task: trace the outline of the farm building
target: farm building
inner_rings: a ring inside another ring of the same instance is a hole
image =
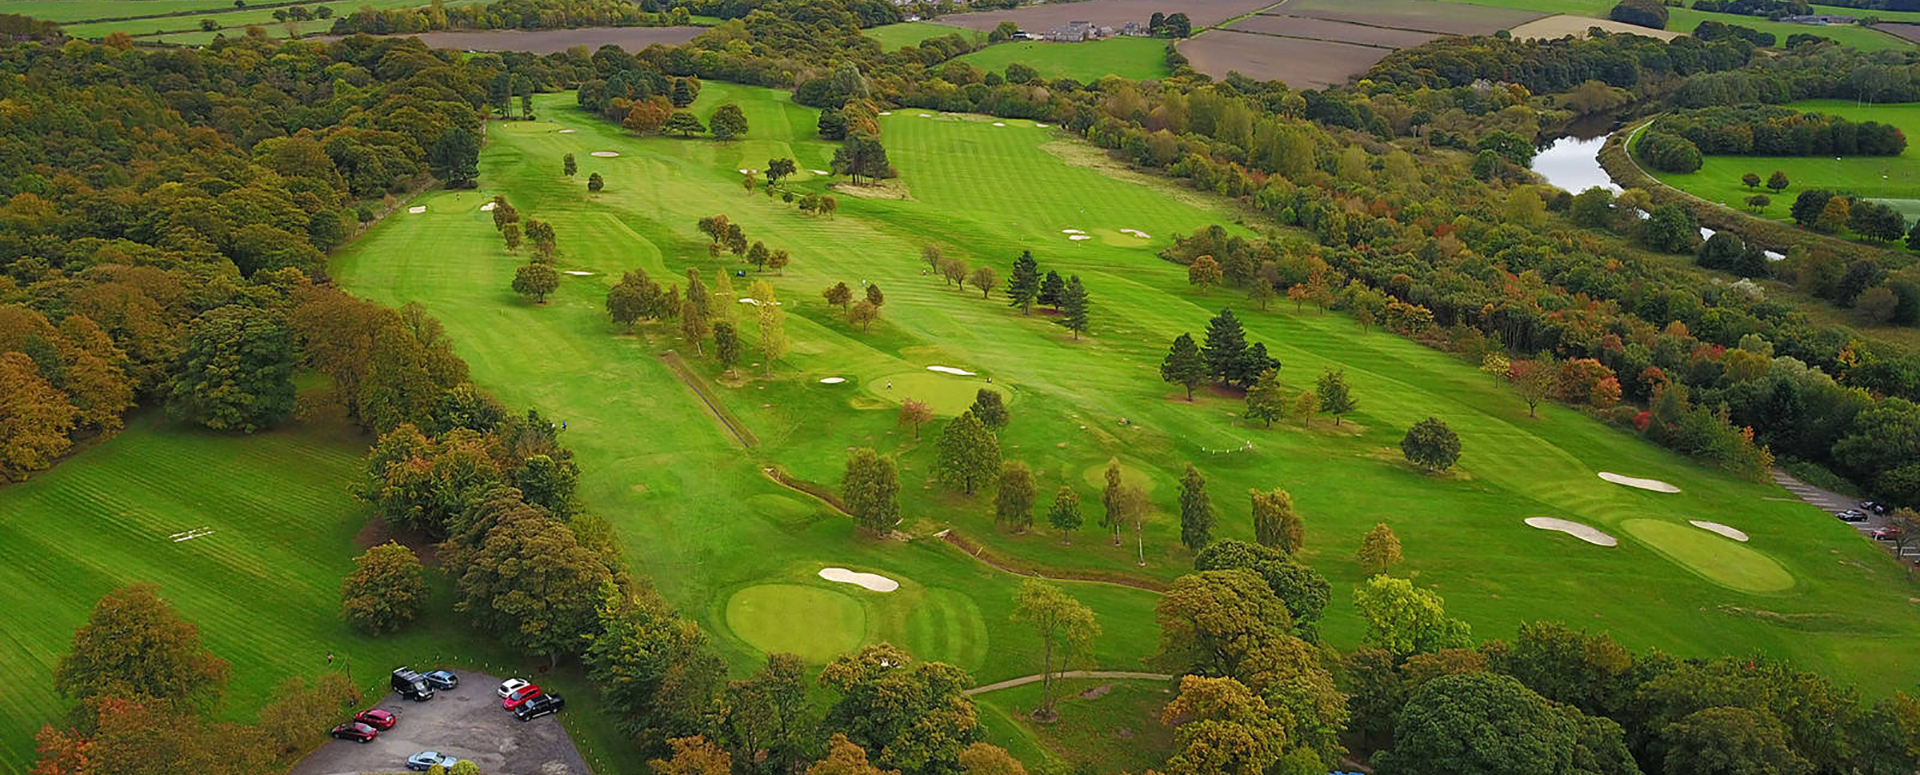
[[[1844,15],[1816,14],[1812,15],[1782,16],[1778,21],[1797,24],[1816,25],[1853,24],[1856,17]]]
[[[1046,40],[1056,42],[1083,42],[1094,38],[1096,30],[1089,21],[1070,21],[1065,25],[1057,26],[1049,29],[1044,36]]]

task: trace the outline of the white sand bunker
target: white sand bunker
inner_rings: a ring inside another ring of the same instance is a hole
[[[1034,127],[1041,128],[1048,128],[1049,126],[1048,124],[1040,123],[1036,123]]]
[[[558,130],[558,134],[569,134],[576,133],[577,130],[573,129],[562,129]]]
[[[880,116],[891,116],[893,112],[887,111],[882,111],[877,114]]]
[[[746,175],[752,175],[757,174],[758,171],[755,169],[747,168],[743,168],[738,170],[741,174]]]
[[[826,176],[832,174],[829,170],[813,169],[810,170],[813,174]]]
[[[1605,547],[1617,546],[1617,539],[1592,527],[1572,521],[1547,517],[1531,517],[1524,520],[1525,524],[1533,528],[1562,532],[1594,545]]]
[[[1149,239],[1151,238],[1149,234],[1141,230],[1129,228],[1123,228],[1118,230],[1123,233],[1131,235],[1141,239]]]
[[[620,156],[619,152],[607,151],[595,151],[590,153],[590,156],[604,158],[612,158]]]
[[[591,276],[595,273],[589,271],[573,270],[567,270],[562,273],[573,276]]]
[[[941,365],[932,365],[926,367],[928,371],[933,371],[948,374],[962,376],[973,376],[977,373],[962,369]]]
[[[837,567],[830,567],[821,569],[818,574],[821,578],[831,581],[859,585],[871,591],[886,593],[897,590],[900,584],[896,581],[876,574],[857,572]]]
[[[819,382],[823,384],[840,384],[846,382],[845,378],[836,376],[834,377],[828,377],[820,379]]]
[[[931,114],[925,113],[921,113],[917,116],[924,118],[928,118],[932,117]]]
[[[761,305],[758,300],[751,297],[746,297],[738,299],[738,303],[749,304],[756,306]],[[783,306],[783,302],[775,301],[773,306]]]
[[[1003,122],[992,122],[992,126],[999,127],[1003,127],[1007,125]]]
[[[408,208],[408,212],[412,214],[419,214],[427,212],[427,206],[413,206]]]
[[[1090,235],[1080,234],[1075,234],[1068,237],[1070,240],[1077,241],[1091,239]]]
[[[1716,522],[1696,520],[1689,520],[1691,525],[1720,535],[1739,542],[1749,542],[1749,536],[1741,530]]]
[[[1606,481],[1625,486],[1663,493],[1677,493],[1681,490],[1674,485],[1658,480],[1629,477],[1609,472],[1599,472],[1598,477]]]
[[[1063,234],[1084,234],[1085,232],[1081,230],[1073,228],[1070,228],[1061,230]]]
[[[497,203],[490,201],[481,206],[479,209],[483,212],[491,212],[496,209]]]

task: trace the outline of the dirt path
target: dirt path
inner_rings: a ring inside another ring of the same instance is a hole
[[[669,369],[709,410],[715,421],[733,436],[742,447],[750,449],[757,445],[757,440],[752,433],[736,422],[734,418],[719,405],[716,398],[710,396],[708,390],[698,375],[694,374],[675,351],[668,351],[660,354],[661,359]]]
[[[1175,677],[1167,674],[1120,671],[1092,671],[1080,670],[1062,672],[1054,675],[1056,679],[1068,678],[1119,679],[1152,680],[1169,681]],[[970,696],[1041,682],[1044,678],[1043,673],[1005,680],[964,690],[963,694]]]

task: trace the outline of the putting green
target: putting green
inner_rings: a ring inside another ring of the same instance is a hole
[[[956,416],[964,412],[973,404],[980,389],[989,389],[1000,393],[1008,404],[1013,403],[1013,396],[1000,385],[988,383],[980,376],[964,376],[926,371],[918,371],[881,376],[864,381],[863,388],[868,392],[894,403],[910,398],[926,403],[937,416]]]
[[[972,671],[978,670],[985,656],[988,637],[985,621],[978,605],[964,593],[947,588],[930,588],[907,616],[905,645],[909,652],[923,659],[945,662]]]
[[[1121,460],[1121,478],[1123,483],[1137,486],[1149,494],[1155,490],[1156,479],[1143,470],[1134,466],[1130,460]],[[1082,477],[1086,484],[1097,489],[1105,490],[1106,482],[1105,474],[1106,464],[1103,463],[1085,468]]]
[[[1794,577],[1771,558],[1753,549],[1731,543],[1726,539],[1685,525],[1653,519],[1631,519],[1620,524],[1628,533],[1670,559],[1719,584],[1751,592],[1776,592],[1791,588],[1795,582]]]
[[[811,663],[824,663],[834,656],[857,648],[865,639],[866,613],[861,603],[848,595],[815,587],[789,584],[767,584],[742,588],[729,599],[726,609],[727,626],[740,638],[761,651],[769,653],[784,652],[796,654]]]

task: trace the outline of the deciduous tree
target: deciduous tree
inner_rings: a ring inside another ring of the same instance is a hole
[[[937,443],[938,470],[941,479],[951,486],[957,487],[970,496],[978,485],[986,483],[1000,468],[1001,459],[998,441],[991,432],[971,411],[966,411],[947,425]]]
[[[1335,424],[1339,425],[1343,416],[1357,408],[1357,400],[1353,398],[1345,378],[1344,370],[1327,370],[1321,375],[1317,383],[1316,396],[1320,410],[1335,415]]]
[[[920,437],[920,430],[923,425],[932,420],[933,412],[927,404],[909,397],[902,400],[898,415],[898,423],[910,426],[917,441]]]
[[[1278,379],[1278,370],[1269,368],[1262,371],[1254,383],[1247,391],[1244,417],[1262,421],[1266,427],[1271,427],[1273,420],[1284,417],[1290,401]]]
[[[842,499],[860,529],[872,536],[884,536],[900,518],[897,497],[899,487],[895,463],[891,458],[880,455],[871,448],[860,448],[849,454],[842,486]]]
[[[846,311],[851,300],[852,294],[850,287],[845,282],[839,282],[823,291],[823,297],[829,305],[840,306]]]
[[[1070,534],[1084,523],[1083,516],[1081,512],[1079,496],[1070,486],[1064,485],[1058,488],[1048,513],[1049,525],[1061,531],[1063,544],[1071,544]]]
[[[1362,641],[1367,645],[1381,648],[1403,657],[1418,653],[1430,653],[1449,648],[1463,648],[1471,645],[1470,630],[1465,622],[1447,616],[1441,598],[1431,591],[1415,588],[1411,581],[1376,574],[1355,588],[1353,595],[1354,607],[1368,627]]]
[[[981,387],[976,394],[976,399],[970,408],[976,417],[991,430],[998,431],[1004,429],[1010,421],[1010,414],[1005,404],[1002,394],[995,390]]]
[[[1293,399],[1290,410],[1291,416],[1301,421],[1304,427],[1310,427],[1311,420],[1319,412],[1319,401],[1317,392],[1310,390],[1305,390]]]
[[[1291,495],[1287,491],[1277,488],[1269,492],[1250,490],[1252,515],[1256,539],[1260,545],[1277,549],[1289,555],[1299,552],[1304,546],[1304,522],[1295,509]]]
[[[567,177],[573,177],[577,172],[577,165],[574,154],[568,153],[563,156],[563,175]]]
[[[675,738],[669,741],[674,754],[668,759],[653,759],[649,763],[650,770],[658,775],[732,775],[732,757],[702,735],[685,738]]]
[[[1190,284],[1199,287],[1203,295],[1208,295],[1212,287],[1222,282],[1223,276],[1220,264],[1210,255],[1203,255],[1195,258],[1188,267],[1188,279]]]
[[[863,333],[868,332],[871,323],[879,317],[880,308],[867,299],[862,299],[851,307],[847,312],[848,322],[852,325],[858,326]]]
[[[599,194],[604,188],[604,180],[600,173],[594,172],[589,175],[587,186],[589,192],[593,194]]]
[[[989,266],[983,265],[973,269],[968,276],[968,281],[972,283],[975,288],[982,291],[983,299],[989,298],[992,290],[998,285],[999,279],[994,269]]]
[[[295,398],[292,377],[295,366],[294,338],[283,313],[236,304],[210,310],[193,323],[167,386],[169,415],[217,429],[252,432],[279,422],[291,414]]]
[[[995,512],[996,523],[1014,532],[1023,532],[1033,524],[1032,510],[1037,496],[1035,483],[1030,468],[1022,461],[1005,461],[1002,465],[997,481]]]
[[[720,105],[709,119],[710,128],[715,139],[725,142],[744,136],[748,133],[748,123],[745,114],[738,105],[730,102]]]
[[[537,304],[544,304],[545,297],[557,289],[559,282],[559,275],[550,264],[541,262],[532,262],[521,266],[517,269],[512,284],[512,289],[520,295],[531,299]]]
[[[684,138],[706,131],[706,126],[695,116],[689,112],[682,110],[673,112],[660,127],[663,132],[670,134],[677,134]]]
[[[1407,461],[1421,466],[1430,471],[1443,471],[1452,466],[1459,458],[1461,446],[1458,436],[1443,422],[1431,416],[1410,427],[1399,444]]]
[[[229,666],[202,645],[197,627],[181,619],[176,609],[158,595],[159,587],[152,584],[137,584],[109,592],[98,601],[83,625],[76,630],[70,650],[58,660],[53,672],[53,689],[75,702],[99,698],[149,698],[198,710],[209,708],[217,700],[230,672]]]
[[[417,618],[426,603],[428,591],[419,560],[412,550],[390,541],[368,549],[355,559],[355,568],[341,582],[341,618],[368,634],[379,635],[400,630]]]
[[[1093,611],[1057,586],[1037,579],[1029,579],[1022,583],[1016,595],[1011,621],[1031,627],[1043,645],[1042,700],[1034,716],[1043,720],[1054,717],[1054,685],[1057,669],[1090,658],[1093,643],[1102,632]]]
[[[1356,554],[1356,558],[1365,573],[1371,576],[1385,574],[1402,561],[1401,544],[1391,528],[1384,523],[1379,523],[1366,534]]]

